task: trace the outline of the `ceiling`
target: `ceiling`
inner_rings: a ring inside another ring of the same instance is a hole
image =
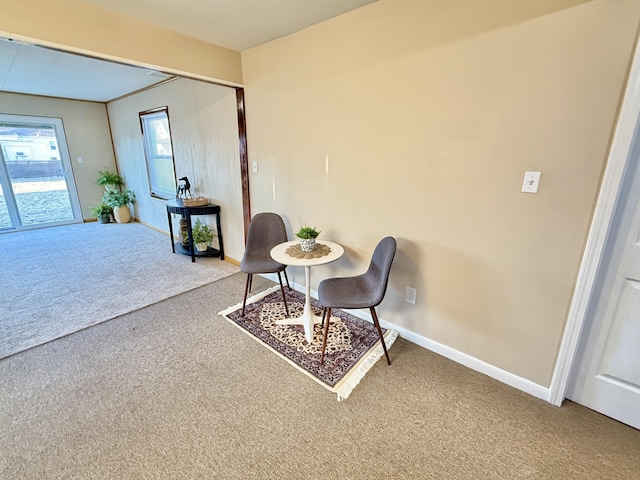
[[[238,51],[244,50],[296,32],[377,0],[76,0],[81,3],[90,4],[120,14],[139,19],[163,28]],[[0,91],[13,92],[93,101],[106,102],[166,80],[171,76],[150,70],[71,54],[51,49],[0,38]]]
[[[377,0],[79,0],[80,3],[95,5],[110,11],[138,19],[192,37],[235,50],[241,51],[293,33],[365,5],[372,3]]]
[[[0,43],[0,91],[104,102],[109,101],[135,91],[143,89],[170,78],[170,76],[149,70],[62,52],[37,46],[23,44],[3,39]]]

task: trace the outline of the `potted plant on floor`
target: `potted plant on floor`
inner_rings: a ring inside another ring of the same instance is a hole
[[[196,247],[196,251],[203,252],[207,251],[209,242],[213,239],[213,232],[207,224],[203,223],[198,219],[192,229],[192,233],[193,241]]]
[[[300,239],[301,247],[302,251],[306,252],[310,252],[314,250],[315,246],[315,240],[321,232],[314,227],[307,226],[303,226],[294,234]]]
[[[97,184],[102,186],[107,190],[120,190],[123,185],[124,187],[124,181],[120,175],[116,173],[110,172],[106,170],[98,171],[99,175],[98,179],[96,182]]]
[[[97,219],[99,223],[103,224],[110,223],[111,217],[113,213],[113,208],[103,202],[96,205],[91,208],[91,214]]]
[[[107,190],[103,196],[103,202],[107,205],[113,208],[113,214],[117,223],[128,223],[131,219],[131,213],[129,207],[130,203],[132,205],[136,203],[135,193],[130,190],[118,191],[120,190]]]
[[[121,190],[125,183],[122,177],[119,174],[106,170],[98,171],[99,175],[96,184],[104,186],[105,190],[102,198],[102,202],[113,210],[113,215],[117,223],[128,223],[131,219],[131,214],[129,206],[136,203],[136,198],[134,192],[130,190]]]

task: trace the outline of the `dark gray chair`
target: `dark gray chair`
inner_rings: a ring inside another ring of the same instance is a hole
[[[387,288],[389,273],[396,250],[396,239],[390,236],[382,239],[375,248],[368,270],[363,274],[351,277],[326,279],[320,282],[318,289],[319,302],[323,309],[322,323],[325,327],[322,349],[321,365],[323,364],[331,315],[331,308],[353,309],[369,308],[372,316],[373,322],[377,330],[389,365],[391,364],[375,308],[382,302]]]
[[[242,313],[244,317],[248,292],[251,290],[253,274],[277,273],[287,316],[289,315],[281,274],[284,271],[288,289],[290,288],[284,265],[272,259],[269,252],[273,247],[288,240],[284,222],[278,214],[266,212],[257,214],[252,218],[249,226],[244,254],[240,266],[241,271],[247,274],[247,278],[243,302]]]

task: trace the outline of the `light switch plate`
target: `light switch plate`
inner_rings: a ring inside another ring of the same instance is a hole
[[[537,193],[541,176],[541,172],[525,172],[524,179],[522,187],[522,192],[527,193]]]
[[[417,289],[406,286],[405,297],[405,301],[408,303],[415,304],[416,302],[416,290]]]

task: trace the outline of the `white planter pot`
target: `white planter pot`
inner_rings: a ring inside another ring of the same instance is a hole
[[[119,224],[125,223],[129,223],[131,219],[131,215],[130,210],[128,205],[120,207],[114,207],[113,212],[114,217]]]
[[[301,247],[302,251],[306,252],[310,252],[314,250],[315,246],[315,239],[311,238],[312,239],[300,239]]]
[[[208,247],[208,242],[198,242],[200,243],[196,243],[196,250],[200,252],[204,252],[207,251]]]

